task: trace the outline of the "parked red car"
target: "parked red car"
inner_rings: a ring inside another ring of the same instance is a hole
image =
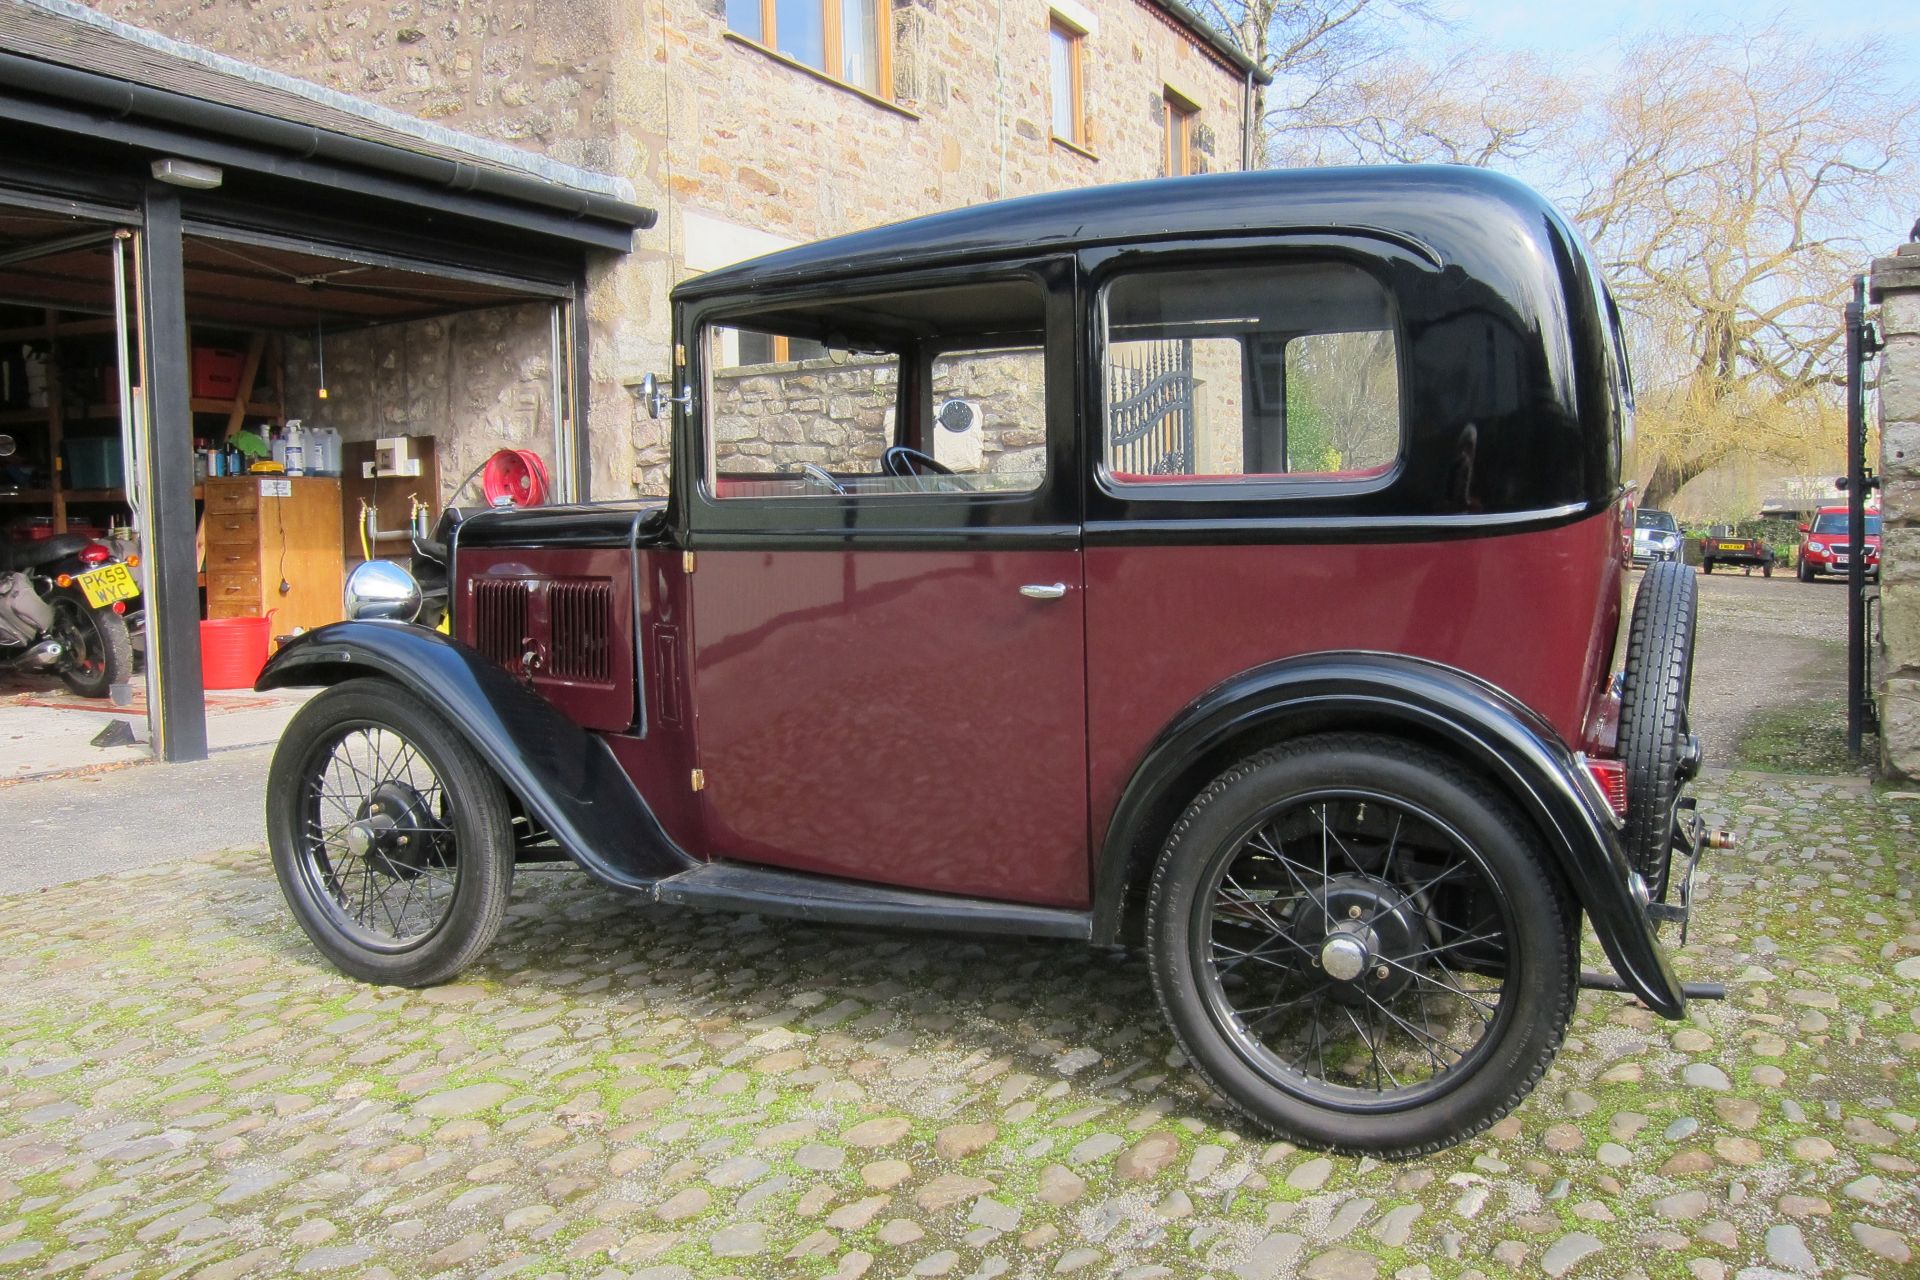
[[[1798,525],[1802,536],[1798,557],[1798,575],[1801,582],[1811,582],[1821,575],[1831,573],[1844,576],[1849,570],[1849,559],[1858,542],[1849,536],[1850,512],[1847,506],[1820,507],[1810,522]],[[1865,515],[1865,560],[1867,577],[1877,579],[1880,565],[1882,517],[1878,511],[1867,511]]]
[[[1261,1127],[1330,1149],[1410,1155],[1481,1132],[1537,1083],[1563,1038],[1581,983],[1631,992],[1667,1018],[1713,990],[1679,982],[1655,929],[1687,915],[1689,874],[1706,837],[1682,790],[1701,758],[1687,721],[1696,581],[1680,563],[1653,564],[1624,615],[1622,430],[1631,402],[1617,314],[1581,239],[1532,191],[1482,170],[1409,168],[1241,173],[1062,192],[949,213],[786,251],[679,285],[670,378],[641,387],[647,409],[674,418],[668,498],[449,517],[414,559],[414,574],[451,601],[451,637],[411,620],[422,586],[396,565],[367,565],[349,583],[349,621],[296,637],[265,668],[260,687],[322,684],[278,744],[267,795],[272,854],[290,907],[318,948],[350,975],[409,986],[444,981],[481,954],[499,929],[516,862],[562,857],[644,901],[852,924],[1139,944],[1174,1037],[1223,1098]],[[1583,915],[1618,974],[1582,977]]]

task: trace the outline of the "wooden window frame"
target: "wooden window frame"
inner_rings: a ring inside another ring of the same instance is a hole
[[[810,0],[821,8],[824,66],[815,68],[778,51],[777,0],[760,0],[761,29],[758,38],[728,27],[729,34],[772,53],[781,60],[813,71],[870,97],[878,97],[890,102],[894,98],[891,0],[876,0],[875,86],[870,89],[846,79],[844,72],[844,34],[840,0]],[[809,0],[787,0],[788,3],[805,3]]]
[[[1090,146],[1091,133],[1088,124],[1085,99],[1084,72],[1086,31],[1051,9],[1048,15],[1048,92],[1052,93],[1052,41],[1056,33],[1067,38],[1069,49],[1071,137],[1052,132],[1053,139],[1083,151]],[[1055,114],[1051,100],[1049,106],[1050,131]]]
[[[1198,171],[1194,168],[1193,129],[1200,110],[1198,105],[1169,86],[1163,89],[1163,163],[1168,177],[1188,176]]]

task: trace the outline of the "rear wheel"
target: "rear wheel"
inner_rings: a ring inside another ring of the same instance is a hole
[[[401,986],[427,986],[451,978],[487,948],[501,924],[512,881],[514,842],[506,796],[497,778],[451,725],[412,695],[384,680],[360,679],[317,694],[293,719],[277,747],[269,774],[267,824],[275,870],[289,906],[312,941],[341,971],[363,980]]]
[[[77,594],[55,593],[50,601],[55,614],[53,631],[65,653],[57,672],[73,693],[90,698],[108,697],[113,685],[129,683],[132,673],[132,645],[124,619],[110,608],[92,608]]]
[[[1688,716],[1698,589],[1691,575],[1677,567],[1658,566],[1641,581],[1629,625],[1618,734],[1619,752],[1627,773],[1627,810],[1623,841],[1633,866],[1646,880],[1656,899],[1663,898],[1671,856],[1675,808],[1692,754]]]
[[[1533,835],[1502,796],[1442,756],[1392,739],[1342,735],[1304,739],[1248,758],[1217,778],[1179,819],[1155,869],[1148,910],[1149,957],[1158,999],[1183,1050],[1223,1096],[1262,1128],[1317,1147],[1400,1157],[1445,1147],[1485,1129],[1523,1099],[1555,1055],[1573,1009],[1577,971],[1576,916]]]
[[[1701,565],[1702,573],[1710,575],[1713,571],[1713,566],[1714,562],[1710,559],[1703,559]]]

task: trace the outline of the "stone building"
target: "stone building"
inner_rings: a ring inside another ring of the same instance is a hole
[[[1883,767],[1891,773],[1920,779],[1920,241],[1873,263],[1871,278],[1872,299],[1879,304],[1879,325],[1885,345],[1880,357],[1879,395],[1881,456],[1879,460],[1883,530],[1881,578],[1881,650],[1876,659]]]
[[[98,0],[97,9],[150,30],[486,139],[534,150],[558,162],[629,179],[639,201],[662,215],[629,255],[597,265],[589,276],[590,447],[596,496],[662,490],[666,472],[665,428],[641,415],[626,387],[668,364],[667,291],[681,278],[788,245],[965,204],[1068,187],[1246,167],[1252,66],[1176,0],[544,0]],[[522,444],[548,381],[539,315],[483,321],[502,358],[489,366],[452,368],[438,321],[327,344],[331,398],[323,410],[352,439],[401,430],[416,397],[431,397],[461,425],[442,476],[452,483],[496,442]]]

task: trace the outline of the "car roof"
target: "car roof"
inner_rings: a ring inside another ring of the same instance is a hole
[[[969,206],[790,248],[692,278],[673,291],[682,300],[749,291],[763,284],[813,278],[841,278],[916,267],[1149,240],[1282,232],[1360,233],[1401,243],[1439,266],[1453,260],[1456,251],[1477,251],[1492,241],[1528,241],[1551,262],[1558,241],[1578,237],[1549,202],[1517,179],[1467,166],[1395,165],[1234,172],[1072,189]]]

